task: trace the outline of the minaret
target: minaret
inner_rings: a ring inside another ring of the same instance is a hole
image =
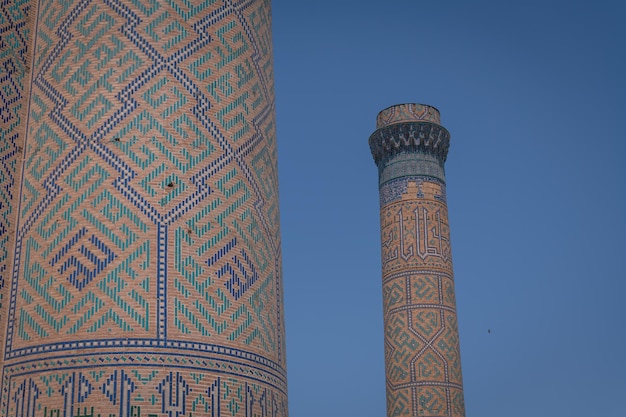
[[[288,416],[285,357],[270,0],[24,0],[0,4],[0,417],[95,417]]]
[[[377,129],[368,140],[379,174],[384,323],[387,402],[387,417],[403,416],[456,417],[465,416],[456,308],[445,185],[444,165],[449,147],[449,133],[440,123],[439,111],[432,106],[417,104],[403,104],[390,107],[380,112],[377,118]]]

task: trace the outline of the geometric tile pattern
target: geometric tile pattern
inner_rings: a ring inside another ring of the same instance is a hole
[[[417,169],[414,176],[406,176],[384,183],[381,187],[381,234],[384,320],[385,326],[385,354],[388,416],[404,416],[459,417],[465,415],[454,285],[450,244],[450,235],[444,183],[436,178],[425,176]]]
[[[9,292],[10,266],[15,234],[14,230],[16,211],[19,200],[16,184],[23,154],[24,134],[24,122],[27,106],[27,85],[30,74],[30,41],[32,30],[29,18],[33,14],[29,1],[24,1],[0,2],[0,336],[1,341],[6,333],[7,307],[7,300]],[[0,345],[0,355],[4,354],[4,346]]]
[[[0,2],[2,44],[0,82],[2,105],[0,239],[7,251],[0,253],[0,310],[2,336],[1,416],[137,416],[141,414],[174,417],[196,414],[216,416],[287,416],[280,238],[279,228],[270,3],[263,0],[24,0],[10,6]]]

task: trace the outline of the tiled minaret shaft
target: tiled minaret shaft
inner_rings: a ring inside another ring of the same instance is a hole
[[[377,116],[377,129],[368,140],[379,174],[384,323],[387,400],[387,417],[403,416],[460,417],[465,416],[456,308],[445,185],[444,164],[448,151],[450,135],[440,123],[438,110],[431,106],[416,104],[402,104],[385,109]]]
[[[0,0],[0,417],[287,417],[287,396],[279,218],[270,0]]]

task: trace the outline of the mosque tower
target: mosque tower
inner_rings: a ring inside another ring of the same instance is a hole
[[[380,112],[377,118],[377,129],[368,139],[379,175],[384,322],[387,401],[387,416],[461,417],[465,416],[456,308],[445,185],[444,165],[449,147],[450,134],[440,123],[440,112],[432,106],[417,104],[403,104],[390,107]]]
[[[0,4],[0,417],[80,417],[288,416],[285,360],[270,0],[19,0]]]

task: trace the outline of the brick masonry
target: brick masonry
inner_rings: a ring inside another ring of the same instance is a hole
[[[0,184],[0,320],[1,344],[0,417],[192,416],[287,416],[286,380],[276,154],[270,0],[21,0],[0,3]]]
[[[383,110],[377,118],[377,129],[369,139],[370,147],[379,170],[381,238],[387,403],[387,417],[409,416],[460,417],[465,416],[456,308],[445,185],[444,164],[448,152],[450,134],[439,123],[439,113],[434,107],[416,104],[403,104]]]

